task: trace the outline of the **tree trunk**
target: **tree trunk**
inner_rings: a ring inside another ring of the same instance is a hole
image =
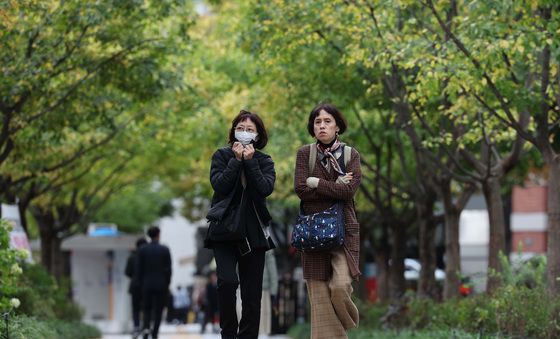
[[[52,272],[52,252],[53,240],[57,235],[53,232],[54,228],[54,216],[48,211],[46,211],[40,207],[32,206],[30,210],[34,217],[37,222],[41,244],[41,262],[42,264],[48,272]]]
[[[23,206],[22,204],[18,203],[18,209],[20,216],[20,222],[23,229],[27,236],[29,237],[28,225],[26,212],[27,208],[27,206]]]
[[[459,230],[460,222],[460,211],[458,210],[453,202],[453,198],[451,190],[451,182],[448,180],[442,183],[441,188],[442,199],[444,204],[445,232],[445,251],[446,255],[445,270],[446,274],[443,297],[446,300],[454,298],[459,295],[460,280],[459,275],[461,271],[460,244]]]
[[[62,239],[58,238],[59,237],[54,237],[51,244],[51,264],[52,270],[49,272],[58,280],[56,281],[61,281],[61,279],[67,277],[68,273],[66,269],[67,263],[65,254],[62,252],[61,247]]]
[[[445,222],[446,232],[445,236],[446,246],[446,268],[445,266],[446,278],[444,288],[444,299],[446,300],[454,298],[459,296],[459,291],[461,282],[460,278],[461,270],[461,264],[459,236],[460,231],[460,212],[453,208],[451,211],[446,211],[445,218]]]
[[[391,299],[397,299],[401,297],[405,290],[404,267],[404,261],[406,249],[406,225],[400,222],[396,222],[392,230],[392,241],[393,239],[391,254],[390,277],[390,295]]]
[[[498,275],[502,273],[502,267],[500,263],[499,254],[505,255],[505,221],[503,204],[500,191],[501,189],[499,179],[492,177],[485,181],[482,186],[483,192],[487,206],[489,217],[490,238],[489,241],[488,266],[487,281],[487,292],[492,293],[501,285],[501,279]]]
[[[553,154],[547,162],[549,167],[548,186],[548,223],[547,227],[548,231],[547,258],[547,278],[549,293],[553,296],[558,296],[560,293],[560,282],[557,277],[560,277],[560,156]]]
[[[35,207],[31,208],[31,210],[36,220],[38,225],[41,244],[41,262],[47,271],[58,280],[66,275],[66,264],[63,253],[61,251],[61,239],[59,239],[56,233],[55,218],[51,211]]]
[[[377,268],[377,276],[376,274],[377,282],[377,297],[380,302],[385,303],[390,300],[390,296],[389,279],[390,273],[388,265],[388,251],[382,248],[380,248],[375,250],[375,260]]]
[[[416,206],[418,215],[419,229],[419,255],[421,264],[422,264],[418,283],[417,292],[420,297],[437,297],[437,288],[435,278],[436,261],[435,240],[435,225],[433,221],[433,216],[434,204],[436,199],[436,195],[434,191],[429,191],[424,194],[421,200],[416,201]]]

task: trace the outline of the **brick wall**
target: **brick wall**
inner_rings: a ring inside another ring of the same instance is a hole
[[[522,247],[522,252],[545,253],[547,248],[547,237],[546,232],[525,232],[522,231],[518,232],[513,232],[512,237],[512,252],[517,252],[521,241]]]
[[[522,243],[522,252],[541,253],[545,253],[547,248],[547,233],[546,229],[547,219],[547,186],[528,185],[524,187],[517,186],[513,188],[512,197],[512,213],[511,217],[512,237],[511,243],[513,252],[518,251],[519,244]]]
[[[524,187],[514,186],[512,194],[512,212],[547,212],[547,186],[530,186]]]

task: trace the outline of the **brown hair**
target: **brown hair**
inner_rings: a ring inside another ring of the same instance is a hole
[[[235,137],[235,128],[239,123],[248,119],[252,121],[256,125],[258,135],[257,139],[254,143],[254,147],[257,149],[263,149],[266,145],[268,141],[268,136],[262,120],[256,113],[248,112],[250,111],[241,110],[237,116],[232,120],[231,128],[229,134],[229,143],[232,144],[238,140]]]
[[[335,120],[336,124],[339,128],[338,134],[343,134],[347,127],[347,123],[345,118],[341,112],[332,104],[326,103],[321,103],[314,107],[309,116],[307,128],[308,131],[311,136],[315,137],[314,128],[314,121],[321,111],[323,110],[332,115]]]

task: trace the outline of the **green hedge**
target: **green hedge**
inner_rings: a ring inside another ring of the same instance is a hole
[[[456,329],[438,330],[414,330],[410,329],[396,330],[385,330],[370,328],[367,324],[356,329],[349,331],[348,335],[349,339],[369,339],[373,338],[378,339],[447,339],[451,338],[456,339],[470,339],[497,338],[493,336],[480,336],[477,334],[470,334]],[[310,328],[309,324],[302,324],[291,327],[288,333],[288,337],[295,339],[306,339],[310,338]]]
[[[497,333],[508,336],[528,338],[560,338],[560,300],[550,297],[543,287],[529,288],[522,286],[507,285],[497,290],[493,296],[481,295],[469,298],[439,304],[427,299],[417,299],[412,301],[409,306],[409,311],[406,316],[410,321],[411,328],[426,328],[436,329],[457,328],[472,333],[493,334]]]
[[[426,298],[407,297],[397,313],[388,321],[382,322],[383,316],[387,314],[388,306],[367,304],[362,302],[356,302],[360,312],[360,328],[349,332],[350,338],[462,338],[541,338],[545,339],[560,338],[560,299],[550,298],[545,288],[541,285],[520,283],[518,284],[507,284],[500,288],[491,296],[484,294],[440,303]],[[290,329],[289,335],[293,338],[309,338],[310,330],[308,325],[299,325]]]
[[[11,339],[92,339],[101,337],[100,331],[95,327],[78,322],[70,322],[55,320],[38,320],[38,319],[25,316],[18,316],[14,318],[10,318],[9,337]]]
[[[67,282],[60,284],[40,265],[26,263],[27,252],[13,250],[9,246],[9,233],[12,227],[6,220],[0,218],[0,312],[9,318],[9,338],[40,339],[77,339],[98,338],[102,335],[96,328],[80,323],[83,312],[78,305],[72,302],[68,296],[69,287]],[[2,318],[0,325],[0,337],[4,337],[5,324]]]
[[[16,314],[34,317],[45,320],[48,319],[55,319],[73,322],[80,321],[84,311],[68,297],[69,284],[67,282],[60,284],[47,272],[45,268],[37,264],[23,264],[23,273],[20,277],[18,284],[18,289],[15,295],[21,302],[20,307],[15,310]]]

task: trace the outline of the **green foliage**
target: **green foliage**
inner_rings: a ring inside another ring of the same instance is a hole
[[[500,259],[503,271],[501,276],[506,285],[516,286],[517,287],[524,286],[528,288],[546,288],[546,277],[547,257],[543,255],[538,255],[528,258],[523,258],[519,252],[519,255],[513,258],[511,265],[505,255],[500,255]]]
[[[303,339],[310,338],[310,332],[311,330],[310,325],[306,323],[307,324],[301,324],[295,325],[291,327],[290,328],[287,334],[290,338],[297,339]]]
[[[16,317],[10,318],[10,338],[17,339],[92,339],[101,337],[100,331],[95,327],[81,323],[75,322],[68,322],[57,320],[39,320],[35,318],[26,316],[18,316]]]
[[[410,320],[411,327],[417,329],[426,328],[438,329],[457,328],[470,333],[495,334],[498,329],[494,318],[495,314],[490,301],[487,296],[478,295],[473,297],[460,300],[452,300],[441,304],[429,299],[415,299],[411,301],[409,308],[409,312],[407,316]]]
[[[362,331],[379,330],[385,326],[397,330],[405,339],[409,332],[421,338],[443,337],[446,333],[449,337],[466,338],[474,337],[485,338],[501,337],[526,338],[557,338],[560,334],[560,299],[549,297],[544,278],[546,262],[541,255],[530,259],[515,261],[512,266],[506,260],[502,262],[505,271],[501,274],[504,284],[491,295],[480,294],[464,298],[450,300],[442,303],[426,298],[410,298],[402,312],[392,317],[390,322],[381,324],[380,320],[387,312],[387,306],[360,302],[356,303],[360,313],[360,329],[350,332],[349,337],[360,338]],[[299,328],[300,333],[305,329]]]
[[[167,191],[165,187],[156,188],[152,183],[147,182],[129,186],[116,194],[112,195],[105,205],[92,217],[93,220],[101,222],[105,221],[117,224],[119,230],[124,232],[133,233],[142,232],[144,226],[147,226],[159,218],[170,215],[173,211],[170,200],[171,198],[171,193]]]
[[[70,300],[68,295],[69,287],[68,281],[63,280],[64,282],[60,284],[40,265],[36,264],[27,264],[23,266],[23,273],[18,282],[18,287],[16,295],[21,301],[21,306],[17,310],[17,314],[45,320],[57,319],[63,321],[68,321],[77,322],[81,320],[83,312],[79,306]]]
[[[409,312],[406,317],[410,319],[412,328],[421,328],[438,329],[457,328],[469,333],[494,334],[500,334],[517,337],[542,338],[556,338],[560,332],[560,316],[558,312],[560,308],[560,300],[549,297],[547,290],[542,285],[531,288],[526,285],[523,279],[515,278],[497,290],[492,296],[480,295],[457,300],[453,300],[443,303],[437,303],[428,299],[416,299],[411,302]],[[524,276],[523,270],[519,275]]]
[[[10,330],[10,338],[50,338],[55,339],[62,338],[75,339],[97,338],[101,335],[98,330],[90,326],[79,323],[82,313],[81,309],[68,299],[68,288],[60,287],[52,277],[41,266],[23,262],[26,254],[9,248],[9,232],[12,226],[5,220],[0,218],[0,312],[8,315]]]
[[[458,339],[480,339],[501,338],[498,336],[481,336],[478,334],[470,334],[456,329],[434,330],[411,330],[407,329],[397,330],[386,330],[374,329],[369,326],[369,324],[362,322],[359,327],[348,332],[348,338],[353,339],[368,339],[372,338],[381,339],[447,339],[451,338]],[[291,327],[288,333],[288,337],[295,339],[305,339],[310,338],[310,328],[309,324],[299,324]]]
[[[370,302],[357,299],[356,298],[355,303],[359,311],[360,317],[360,323],[364,326],[369,328],[373,328],[378,329],[382,327],[381,323],[381,319],[387,311],[388,307],[382,304],[371,304]]]
[[[542,338],[557,338],[560,328],[560,318],[558,314],[560,302],[553,298],[549,298],[546,290],[540,287],[531,289],[524,286],[507,285],[499,289],[490,297],[486,295],[479,295],[465,299],[448,301],[440,304],[428,299],[417,299],[411,302],[409,312],[406,316],[410,319],[412,328],[444,329],[457,328],[469,333],[479,333],[487,335],[500,334],[517,337]]]
[[[4,219],[0,219],[0,312],[10,312],[20,306],[21,301],[16,298],[18,278],[22,271],[19,262],[24,259],[27,255],[19,252],[10,248],[10,238],[9,234],[12,229],[12,225]]]

